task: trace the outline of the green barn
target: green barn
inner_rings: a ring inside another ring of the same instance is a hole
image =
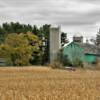
[[[90,64],[95,63],[96,63],[97,53],[97,51],[96,46],[90,44],[84,43],[80,43],[72,42],[68,44],[63,47],[63,57],[68,59],[72,64],[77,60],[79,60],[86,63],[92,63]]]

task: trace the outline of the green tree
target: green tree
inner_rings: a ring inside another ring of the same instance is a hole
[[[39,34],[39,30],[36,25],[34,25],[32,31],[33,34],[38,35]]]
[[[31,45],[32,51],[32,59],[29,61],[33,64],[41,64],[41,60],[42,52],[40,49],[40,48],[42,44],[42,43],[38,36],[35,35],[30,32],[26,32],[28,33],[24,35],[27,39],[29,42],[30,47]]]
[[[38,40],[37,36],[30,34],[26,34],[28,35],[21,33],[23,34],[9,34],[5,40],[5,41],[4,43],[0,45],[0,57],[2,57],[6,59],[7,65],[20,66],[29,65],[30,63],[31,58],[32,60],[32,55],[36,52],[34,51],[39,51],[39,46],[40,44]],[[30,42],[31,42],[33,43],[34,41],[34,46],[32,43],[30,46]],[[32,38],[32,41],[31,40]]]
[[[49,39],[50,31],[50,27],[51,25],[46,24],[41,27],[40,28],[40,36],[44,37],[45,38],[45,42],[46,46],[45,44],[45,50],[42,58],[43,62],[42,60],[43,64],[50,62],[49,61],[49,45],[50,37]]]
[[[68,43],[67,34],[63,32],[61,34],[61,44],[63,47],[65,43]]]

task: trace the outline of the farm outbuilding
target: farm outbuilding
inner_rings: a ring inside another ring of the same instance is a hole
[[[88,41],[85,43],[83,43],[83,39],[84,40],[82,35],[80,34],[79,33],[74,35],[73,38],[73,42],[65,44],[62,48],[61,43],[61,31],[60,27],[51,27],[50,30],[50,42],[49,47],[50,45],[49,50],[50,57],[49,60],[50,58],[50,63],[54,63],[59,57],[58,55],[59,55],[61,51],[63,53],[59,56],[62,56],[59,58],[61,58],[60,60],[65,62],[69,61],[67,62],[72,64],[71,65],[78,61],[83,63],[87,63],[92,64],[97,62],[99,57],[100,60],[100,49],[98,49],[97,45],[90,44]]]
[[[63,57],[67,58],[66,57],[67,57],[68,61],[69,60],[73,65],[74,61],[79,60],[85,63],[91,63],[89,64],[96,63],[96,60],[98,56],[98,50],[96,46],[91,44],[84,43],[80,43],[72,42],[68,44],[63,47],[63,49],[62,54],[63,52]]]

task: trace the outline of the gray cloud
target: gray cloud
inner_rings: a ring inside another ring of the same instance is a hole
[[[83,35],[85,35],[89,36],[90,34],[90,33],[94,35],[96,34],[97,29],[100,25],[100,6],[99,8],[100,1],[98,0],[0,0],[0,23],[2,23],[8,21],[8,22],[13,21],[20,21],[21,23],[42,25],[43,24],[47,23],[48,24],[53,24],[62,25],[62,31],[70,32],[68,33],[72,32],[74,33],[78,31],[84,33]]]
[[[96,4],[100,3],[100,0],[77,0],[80,2],[84,2]]]

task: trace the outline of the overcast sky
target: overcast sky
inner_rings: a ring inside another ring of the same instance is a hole
[[[100,25],[100,0],[0,0],[0,23],[14,21],[14,22],[18,21],[22,23],[29,24],[35,25],[33,24],[39,25],[46,24],[61,25],[61,27],[62,31],[66,32],[70,35],[72,36],[74,33],[78,33],[78,32],[82,34],[87,37],[91,36],[95,36]]]

